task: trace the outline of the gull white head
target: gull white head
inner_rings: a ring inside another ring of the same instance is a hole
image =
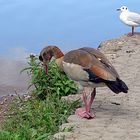
[[[130,10],[128,8],[127,6],[123,6],[117,9],[117,11],[125,12]]]

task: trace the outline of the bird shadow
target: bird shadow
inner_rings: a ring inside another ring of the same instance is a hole
[[[92,110],[96,116],[101,117],[108,117],[112,116],[115,117],[128,118],[132,118],[136,117],[136,115],[137,111],[133,109],[124,107],[122,104],[114,102],[108,102],[96,101],[92,109]]]

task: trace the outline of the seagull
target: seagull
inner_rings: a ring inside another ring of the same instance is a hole
[[[132,32],[127,34],[129,35],[127,36],[133,36],[134,34],[134,27],[136,27],[140,26],[140,14],[133,12],[129,11],[128,7],[127,6],[123,6],[120,8],[116,10],[121,12],[120,15],[120,20],[125,24],[132,27]]]
[[[96,87],[105,86],[106,86],[115,93],[117,94],[121,92],[127,93],[128,89],[127,85],[123,82],[117,72],[113,66],[105,56],[99,50],[92,48],[86,47],[70,51],[64,55],[62,51],[56,46],[48,46],[44,48],[43,48],[41,52],[40,53],[39,60],[42,61],[45,68],[46,74],[48,73],[48,63],[54,56],[56,64],[64,71],[69,78],[76,82],[77,82],[83,87],[82,92],[82,99],[85,105],[83,108],[80,108],[76,109],[75,113],[79,116],[83,118],[89,119],[94,118],[94,114],[92,114],[91,110],[91,106],[95,98],[96,92]],[[87,98],[85,87],[92,87],[93,91],[91,92],[91,96],[89,101]]]

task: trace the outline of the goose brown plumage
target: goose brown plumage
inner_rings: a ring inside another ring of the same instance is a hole
[[[40,54],[39,58],[43,63],[46,68],[46,74],[48,71],[47,64],[49,60],[53,57],[55,57],[57,65],[73,80],[79,83],[80,83],[81,86],[86,87],[92,87],[93,89],[89,103],[87,100],[86,93],[83,87],[83,91],[82,94],[83,100],[85,104],[85,108],[80,108],[76,109],[76,114],[84,118],[93,118],[94,116],[91,112],[91,106],[95,97],[96,93],[96,87],[104,86],[108,86],[113,92],[118,94],[118,93],[122,92],[126,93],[128,92],[128,88],[126,84],[121,80],[117,72],[113,66],[105,56],[99,51],[93,48],[82,48],[75,50],[73,50],[69,52],[64,55],[60,49],[58,47],[54,46],[48,46],[41,51]]]

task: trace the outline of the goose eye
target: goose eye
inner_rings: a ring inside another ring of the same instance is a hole
[[[41,55],[39,56],[39,60],[43,62],[43,59]]]

